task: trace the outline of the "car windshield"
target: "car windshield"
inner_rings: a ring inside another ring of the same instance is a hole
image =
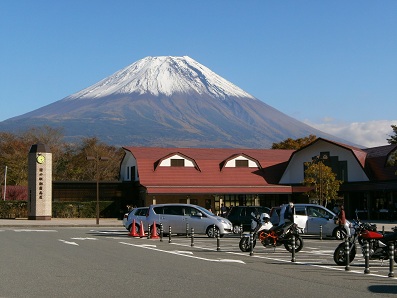
[[[200,206],[197,206],[198,209],[203,213],[209,215],[214,216],[214,214],[208,210]]]

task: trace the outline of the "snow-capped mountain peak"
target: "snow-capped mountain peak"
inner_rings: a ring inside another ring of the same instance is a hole
[[[167,56],[161,56],[157,57],[146,57],[132,64],[91,86],[64,99],[65,100],[72,100],[88,98],[97,98],[115,94],[129,94],[133,93],[142,94],[149,93],[155,96],[161,95],[170,96],[175,93],[189,94],[195,92],[201,95],[206,95],[220,99],[225,99],[229,97],[241,97],[255,99],[254,97],[232,83],[226,80],[209,69],[188,56],[179,57]]]

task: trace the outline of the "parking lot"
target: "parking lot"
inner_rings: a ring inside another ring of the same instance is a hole
[[[350,267],[351,271],[345,271],[344,266],[336,266],[333,261],[333,251],[340,241],[305,237],[304,249],[295,255],[295,262],[291,262],[292,255],[282,246],[275,249],[256,246],[252,256],[239,250],[239,235],[229,235],[218,239],[196,234],[193,240],[185,235],[172,236],[170,244],[167,236],[162,240],[128,236],[129,232],[119,226],[109,227],[88,227],[32,226],[6,227],[2,226],[0,230],[2,256],[0,260],[0,265],[5,268],[0,275],[0,297],[101,297],[105,293],[112,293],[117,296],[135,296],[190,297],[192,292],[197,297],[207,297],[211,296],[230,297],[253,296],[278,297],[289,295],[292,289],[297,296],[308,297],[331,297],[343,295],[347,297],[373,297],[374,293],[386,297],[397,294],[397,286],[394,278],[388,278],[389,269],[387,260],[383,265],[377,261],[370,261],[371,274],[364,274],[364,260],[359,254]]]
[[[170,243],[168,236],[164,236],[162,241],[158,239],[136,238],[130,237],[128,243],[147,249],[153,249],[167,253],[172,253],[185,257],[196,258],[206,260],[216,260],[216,256],[220,261],[227,262],[245,263],[254,260],[266,263],[292,263],[303,266],[310,266],[326,270],[339,271],[341,270],[346,271],[346,266],[337,266],[333,259],[333,254],[335,249],[342,241],[329,238],[321,239],[313,237],[304,236],[304,247],[300,252],[295,254],[295,258],[294,262],[292,260],[292,254],[287,251],[284,246],[270,247],[263,247],[258,241],[255,247],[252,255],[248,252],[241,252],[238,245],[240,239],[238,235],[228,235],[218,240],[215,238],[209,238],[205,235],[194,235],[192,247],[192,238],[185,235],[177,236],[172,235]],[[349,271],[353,274],[373,275],[388,278],[390,271],[389,260],[382,261],[376,260],[370,260],[369,266],[370,274],[364,274],[365,264],[365,260],[362,254],[360,246],[357,246],[358,251],[354,260],[348,267]]]

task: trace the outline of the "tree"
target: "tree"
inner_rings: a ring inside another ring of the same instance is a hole
[[[332,172],[332,168],[327,166],[321,161],[314,161],[310,162],[306,162],[305,165],[306,168],[305,173],[304,184],[312,188],[311,190],[306,193],[310,198],[314,198],[318,200],[321,205],[327,206],[328,200],[337,198],[339,189],[342,181],[336,179],[336,174]]]
[[[387,139],[388,143],[391,144],[397,144],[397,125],[391,125],[391,126],[393,130],[394,135],[390,135],[390,138]]]
[[[309,135],[308,137],[300,138],[294,140],[294,139],[289,138],[279,143],[273,143],[271,149],[288,149],[297,150],[303,147],[308,145],[317,139],[318,138],[314,135]]]
[[[11,185],[27,185],[28,171],[28,158],[27,158],[30,147],[26,141],[19,137],[10,133],[2,132],[0,135],[0,166],[3,170],[7,165],[7,183]],[[5,179],[3,174],[2,181]]]
[[[17,134],[5,132],[0,132],[0,174],[1,181],[4,181],[4,171],[7,165],[7,184],[12,185],[22,185],[26,186],[28,183],[28,154],[30,149],[33,144],[42,143],[47,145],[52,153],[53,167],[53,180],[58,181],[83,181],[94,180],[95,176],[95,167],[94,163],[87,161],[87,156],[98,154],[109,158],[109,162],[101,162],[99,170],[101,180],[113,181],[118,180],[120,162],[123,158],[124,152],[121,148],[117,148],[101,142],[96,138],[83,138],[80,143],[65,143],[63,140],[63,134],[61,129],[55,129],[47,126],[35,127]]]
[[[397,150],[395,150],[395,151],[391,153],[387,161],[387,164],[390,166],[397,166]],[[393,129],[394,135],[391,135],[389,139],[387,139],[388,143],[391,144],[397,144],[397,125],[391,125],[392,129]],[[397,176],[397,171],[395,173]]]
[[[100,180],[104,180],[111,181],[118,180],[120,163],[124,155],[124,151],[122,149],[107,145],[95,137],[91,138],[83,138],[80,144],[70,144],[65,148],[66,150],[58,162],[57,176],[55,180],[71,180],[84,181],[95,180],[96,176],[96,163],[87,160],[87,156],[96,157],[105,157],[109,160],[98,163],[98,172]]]

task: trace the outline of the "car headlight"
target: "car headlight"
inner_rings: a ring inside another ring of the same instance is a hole
[[[230,221],[226,219],[220,218],[219,217],[218,221],[225,225],[230,225],[231,226],[232,225]]]

